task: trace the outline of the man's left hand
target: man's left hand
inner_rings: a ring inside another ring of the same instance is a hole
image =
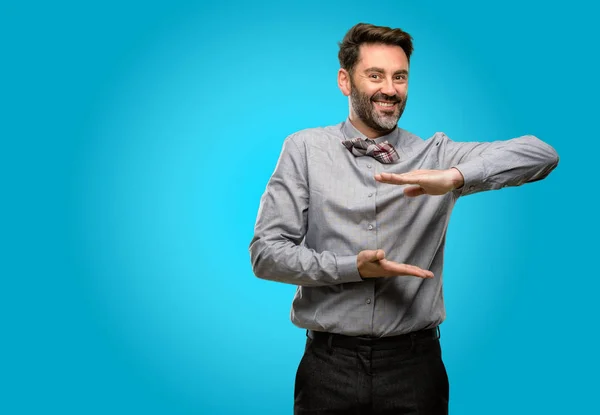
[[[425,194],[430,195],[442,195],[459,188],[463,186],[464,182],[464,178],[459,170],[455,168],[444,170],[417,170],[410,172],[401,174],[383,173],[375,175],[375,180],[382,183],[402,185],[412,185],[404,189],[404,194],[410,197],[414,197]]]

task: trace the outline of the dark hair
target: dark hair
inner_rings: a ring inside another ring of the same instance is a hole
[[[358,23],[349,30],[339,44],[340,49],[338,55],[339,62],[341,67],[351,73],[359,58],[359,49],[361,44],[382,44],[399,46],[404,50],[409,62],[412,51],[413,51],[412,38],[408,33],[398,28],[393,29],[389,27],[379,26],[363,23]]]

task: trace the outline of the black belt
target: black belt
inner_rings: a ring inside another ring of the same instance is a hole
[[[439,328],[435,328],[422,330],[396,336],[382,337],[350,336],[340,334],[321,332],[310,330],[307,331],[307,335],[313,342],[325,344],[329,347],[337,347],[349,349],[355,349],[360,346],[364,346],[371,347],[375,349],[393,349],[412,345],[416,341],[430,339],[440,339]]]

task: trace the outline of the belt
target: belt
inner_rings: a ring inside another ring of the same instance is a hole
[[[308,330],[307,335],[313,342],[326,344],[329,347],[338,347],[348,349],[355,349],[361,346],[371,347],[374,349],[393,349],[412,345],[415,341],[431,339],[439,340],[440,336],[439,327],[422,330],[400,335],[384,337],[348,336],[346,335]]]

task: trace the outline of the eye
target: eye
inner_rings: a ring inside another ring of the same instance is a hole
[[[405,74],[400,74],[395,76],[395,80],[404,81],[407,79],[407,75]]]
[[[370,74],[369,77],[372,79],[380,79],[380,75],[378,74],[372,73],[374,74]]]

